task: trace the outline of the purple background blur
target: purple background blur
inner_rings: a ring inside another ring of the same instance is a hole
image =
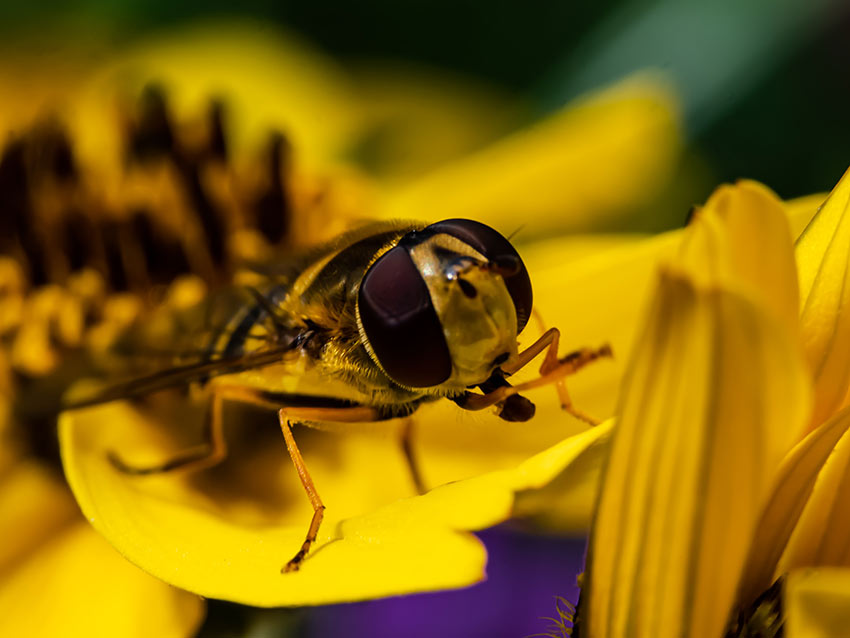
[[[540,617],[557,616],[555,596],[563,596],[575,605],[578,594],[575,577],[583,570],[585,539],[569,539],[527,534],[503,526],[478,533],[487,547],[489,556],[487,581],[464,590],[406,596],[382,600],[324,607],[310,612],[305,620],[304,635],[317,637],[336,636],[375,638],[394,637],[417,638],[477,638],[522,637],[547,631],[550,623]]]

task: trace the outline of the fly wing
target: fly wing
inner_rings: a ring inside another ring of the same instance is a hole
[[[164,306],[145,314],[142,319],[126,329],[105,354],[101,367],[110,375],[141,376],[163,368],[202,362],[221,355],[217,350],[220,339],[227,332],[235,316],[253,301],[247,290],[241,287],[228,287],[204,298],[200,303],[180,308]]]
[[[160,308],[126,331],[108,352],[93,363],[92,377],[127,380],[89,393],[78,388],[69,393],[63,402],[63,409],[78,408],[124,398],[140,397],[159,390],[181,387],[213,377],[281,363],[285,360],[286,354],[295,350],[309,334],[308,330],[275,315],[275,301],[285,294],[285,287],[269,284],[262,290],[244,287],[227,289],[208,298],[198,305],[184,309]]]
[[[237,357],[223,358],[168,368],[94,391],[88,395],[75,393],[63,400],[63,409],[75,409],[122,399],[137,398],[160,390],[186,386],[194,382],[205,381],[212,377],[235,373],[280,363],[285,360],[287,353],[293,352],[302,340],[294,339],[291,343],[241,355]]]

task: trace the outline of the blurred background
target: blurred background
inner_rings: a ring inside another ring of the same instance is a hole
[[[346,68],[361,69],[374,63],[409,66],[489,88],[509,102],[521,101],[528,117],[541,116],[586,91],[609,84],[640,68],[660,69],[669,74],[681,102],[686,148],[704,174],[691,199],[701,202],[715,183],[746,177],[761,180],[787,198],[827,189],[847,166],[846,150],[850,135],[845,119],[850,92],[846,71],[850,55],[847,43],[850,11],[838,0],[755,0],[745,3],[723,0],[709,3],[668,0],[605,0],[593,3],[513,2],[396,2],[368,0],[354,7],[343,1],[301,2],[246,1],[236,10],[227,2],[116,2],[92,0],[85,2],[56,2],[48,9],[36,3],[4,3],[0,10],[0,32],[7,47],[19,47],[22,39],[41,48],[77,39],[91,48],[125,44],[152,32],[202,20],[251,18],[263,24],[278,25],[299,34]]]
[[[281,123],[305,163],[335,162],[378,184],[403,211],[437,199],[410,195],[408,186],[467,156],[480,156],[497,140],[523,132],[589,95],[635,77],[650,78],[670,119],[664,126],[663,153],[648,139],[627,167],[648,190],[630,183],[631,204],[615,203],[596,215],[575,215],[561,226],[569,232],[657,231],[682,225],[691,206],[704,201],[715,185],[745,177],[760,180],[786,199],[828,191],[850,164],[850,6],[839,0],[713,0],[604,0],[594,3],[433,1],[392,2],[385,0],[298,2],[244,1],[238,10],[219,0],[192,2],[90,0],[54,3],[49,10],[36,3],[3,3],[0,7],[1,96],[0,121],[5,134],[70,86],[79,69],[116,69],[115,58],[141,56],[165,42],[165,53],[144,72],[144,81],[163,77],[243,75],[267,84],[250,89],[271,98],[271,106],[244,95],[229,103],[235,132],[250,138],[252,117],[276,119],[275,104],[293,106]],[[481,534],[490,552],[489,581],[468,590],[302,610],[258,611],[211,601],[201,636],[522,636],[547,631],[545,616],[556,615],[555,595],[576,599],[575,576],[581,571],[583,541],[507,527]],[[232,24],[240,36],[226,36],[234,68],[205,67],[202,53],[182,76],[175,52],[216,49],[215,36],[202,26],[204,45],[193,49],[199,23],[225,35]],[[589,140],[570,137],[590,146],[622,123],[588,120]],[[565,194],[587,178],[562,174]]]

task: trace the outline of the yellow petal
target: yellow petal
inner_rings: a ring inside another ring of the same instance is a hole
[[[758,511],[780,459],[802,427],[806,415],[807,389],[803,365],[787,332],[764,311],[741,296],[719,289],[701,289],[679,276],[665,272],[645,330],[638,341],[624,385],[620,417],[607,466],[593,530],[589,560],[588,630],[591,637],[721,636],[733,601]]]
[[[784,589],[784,606],[786,616],[785,635],[789,638],[842,638],[846,636],[850,625],[850,570],[821,568],[794,571],[788,576]]]
[[[545,466],[533,459],[524,463],[522,467],[533,469],[539,473],[534,482],[517,492],[514,507],[514,516],[532,519],[535,524],[575,533],[586,533],[596,501],[602,468],[609,452],[614,420],[610,419],[604,423],[564,441],[560,444],[563,454],[568,454],[569,458],[565,460],[556,456],[550,451],[544,452],[549,463],[549,472],[545,473]],[[586,444],[585,437],[591,437],[592,443]]]
[[[768,588],[777,575],[777,565],[795,526],[811,493],[819,472],[838,441],[850,427],[850,409],[846,409],[812,432],[792,449],[782,462],[768,500],[757,527],[758,533],[753,539],[738,596],[745,606],[754,601],[756,597]]]
[[[827,427],[845,430],[826,461],[815,483],[814,488],[802,512],[777,569],[780,574],[800,567],[819,566],[850,566],[850,515],[846,506],[850,493],[850,435],[847,431],[848,414],[844,410],[840,415],[814,432]]]
[[[850,176],[846,173],[797,241],[796,254],[799,272],[801,308],[800,326],[804,350],[815,380],[815,404],[812,420],[813,427],[823,421],[844,402],[850,383],[850,359],[845,355],[850,347],[850,316],[846,311],[850,302],[850,286],[846,283],[850,275],[850,215],[846,214],[850,197]]]
[[[410,65],[378,63],[374,60],[354,70],[354,81],[357,87],[357,100],[362,113],[364,132],[353,150],[353,158],[384,182],[393,183],[413,178],[446,162],[480,148],[507,133],[518,120],[529,117],[503,95],[492,88],[478,84],[465,77],[453,77],[443,70],[437,72]]]
[[[796,334],[798,321],[798,298],[795,261],[787,211],[777,196],[766,187],[754,181],[743,180],[734,185],[724,185],[716,189],[702,209],[697,212],[683,243],[679,259],[695,279],[706,284],[716,283],[730,290],[734,289],[758,301],[785,323],[790,334]]]
[[[5,577],[11,569],[30,557],[51,536],[58,533],[77,517],[77,508],[69,492],[58,474],[33,461],[20,461],[4,469],[0,477],[0,527],[3,531],[3,542],[0,546],[0,575]]]
[[[455,217],[473,218],[509,232],[521,226],[525,226],[524,237],[540,237],[551,231],[598,227],[648,202],[669,179],[679,151],[678,113],[675,102],[667,88],[655,80],[643,77],[632,79],[579,101],[527,130],[509,137],[466,158],[439,170],[390,195],[387,210],[390,215],[434,220]]]
[[[785,201],[784,204],[791,228],[792,236],[796,239],[800,236],[812,219],[817,213],[820,207],[827,198],[827,193],[818,193]]]
[[[117,403],[62,415],[60,431],[66,474],[86,517],[118,550],[142,568],[172,584],[207,596],[262,606],[320,604],[467,585],[482,579],[486,556],[481,543],[462,530],[477,529],[497,523],[510,515],[513,491],[532,488],[554,476],[606,433],[608,425],[554,447],[514,470],[498,472],[440,487],[420,497],[396,499],[353,514],[342,496],[328,495],[315,462],[323,459],[304,453],[328,509],[315,550],[297,573],[280,575],[280,568],[303,541],[310,512],[290,467],[287,480],[296,483],[298,500],[284,501],[285,511],[258,517],[247,493],[238,507],[225,507],[228,491],[208,492],[177,476],[132,477],[119,473],[107,462],[106,451],[119,445],[138,452],[156,445],[155,435],[137,423],[142,418],[125,404]],[[400,480],[394,466],[402,464],[397,449],[393,457],[360,458],[359,471],[346,476],[356,492],[387,481],[408,491],[409,480]],[[269,491],[279,475],[267,474],[254,477]],[[343,457],[328,459],[330,465],[347,463]],[[231,492],[250,485],[227,485]],[[262,473],[263,464],[247,468]]]
[[[47,543],[39,552],[0,582],[0,635],[53,638],[58,636],[96,638],[147,638],[154,635],[169,638],[182,638],[194,635],[204,616],[204,604],[199,597],[176,589],[153,578],[127,562],[83,521],[79,519],[76,523]]]

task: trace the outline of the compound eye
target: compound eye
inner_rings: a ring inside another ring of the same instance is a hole
[[[426,230],[451,235],[472,247],[482,254],[490,261],[500,267],[506,287],[513,301],[517,316],[517,333],[521,332],[529,320],[532,308],[533,294],[529,275],[517,251],[505,237],[487,225],[472,220],[462,219],[449,219],[429,225]]]
[[[386,373],[399,384],[410,387],[429,387],[439,385],[448,379],[452,371],[452,362],[442,328],[425,283],[407,251],[402,246],[396,246],[385,253],[369,268],[361,284],[358,297],[359,314],[362,327],[376,357]]]

